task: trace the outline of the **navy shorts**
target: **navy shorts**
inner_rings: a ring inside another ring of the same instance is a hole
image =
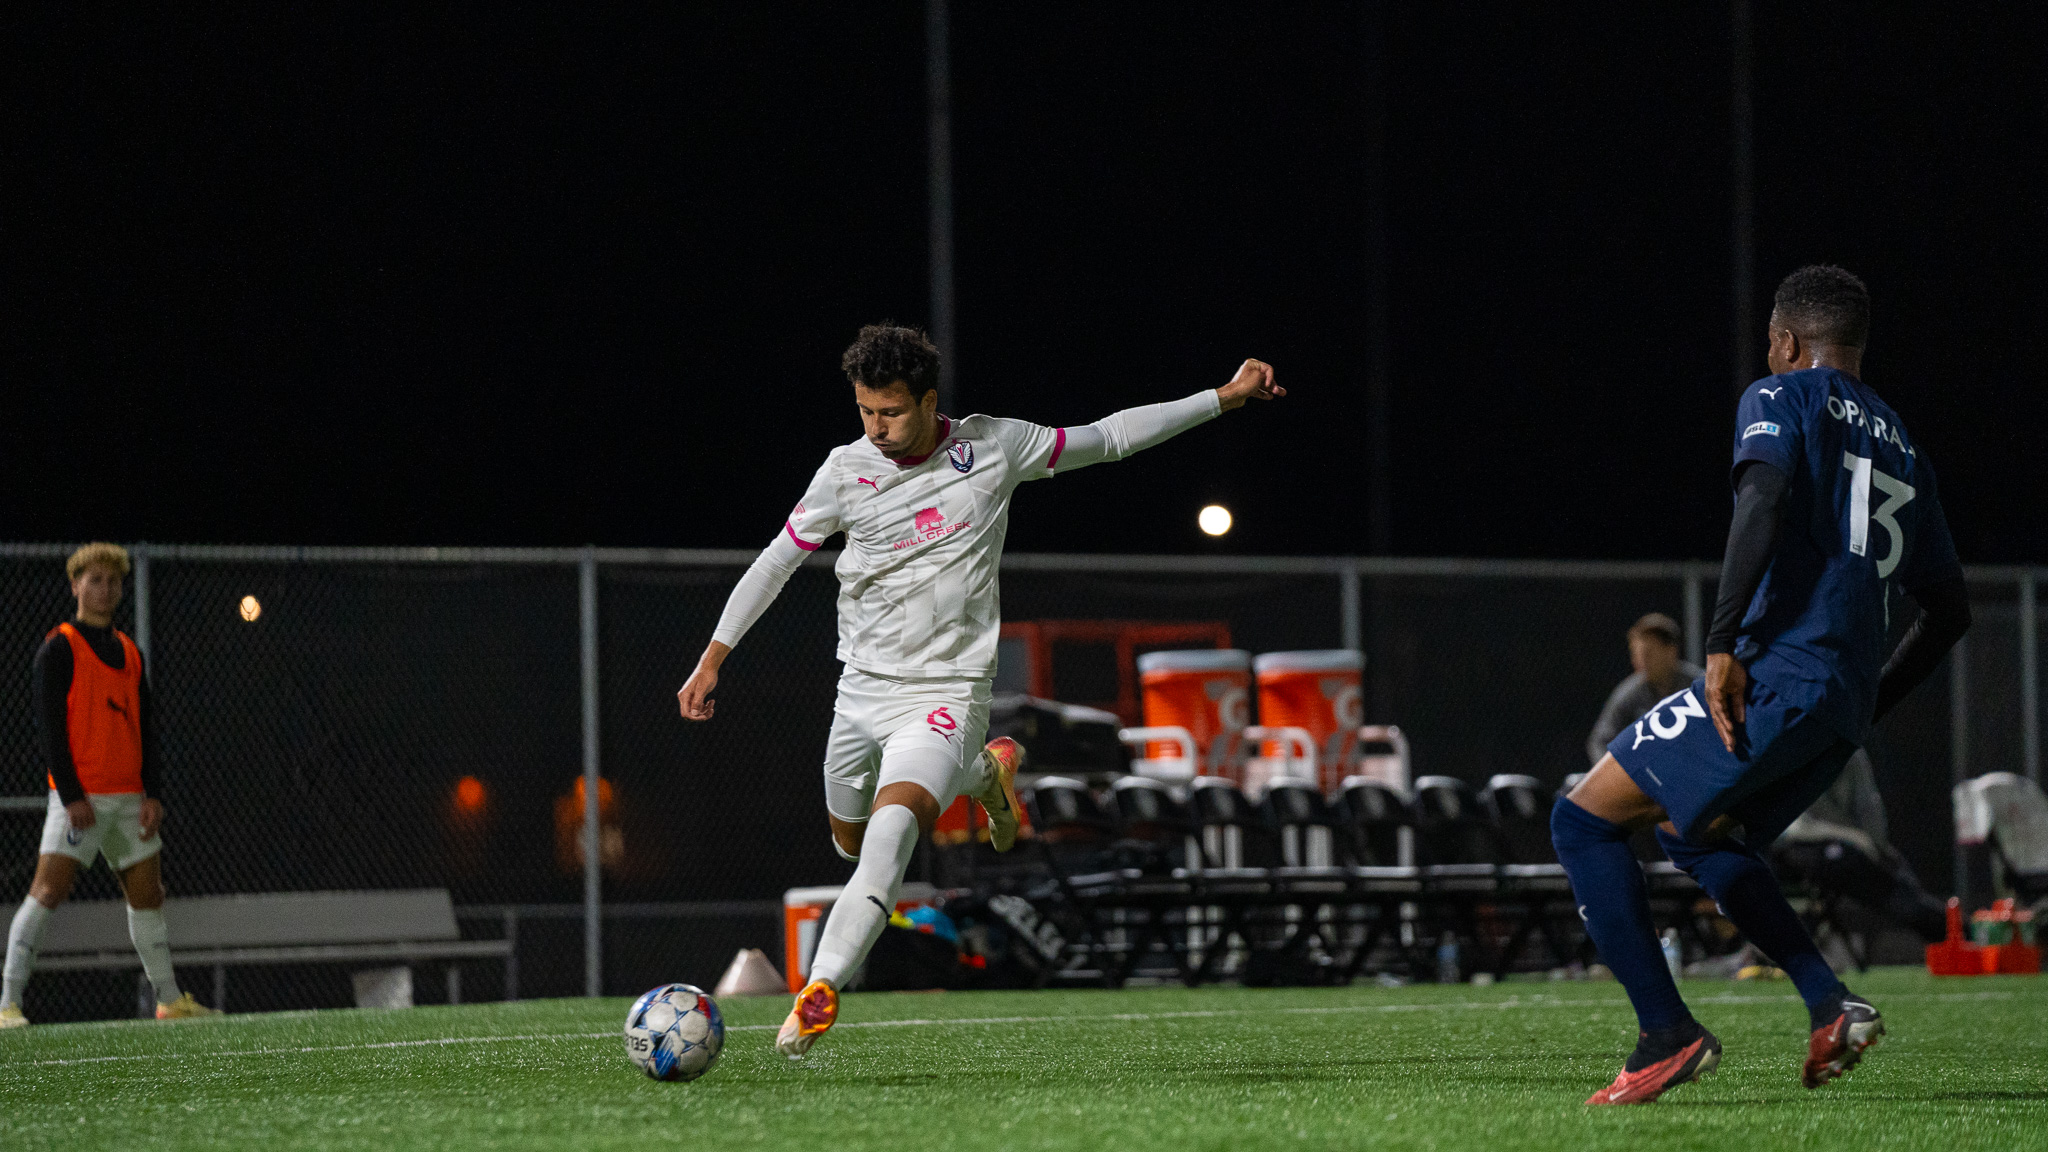
[[[1684,838],[1695,843],[1714,820],[1729,814],[1742,826],[1742,840],[1752,848],[1762,850],[1832,785],[1857,747],[1809,712],[1792,704],[1752,677],[1746,693],[1744,722],[1738,726],[1735,752],[1725,747],[1709,716],[1703,679],[1665,699],[1609,742],[1608,749],[1641,790],[1658,802]]]

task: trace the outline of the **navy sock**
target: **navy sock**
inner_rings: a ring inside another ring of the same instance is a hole
[[[1727,839],[1708,846],[1696,845],[1658,829],[1656,838],[1673,863],[1693,877],[1719,906],[1723,914],[1757,947],[1791,978],[1811,1013],[1822,1011],[1847,991],[1825,960],[1811,936],[1785,898],[1776,877],[1765,862],[1747,845]]]
[[[1644,1033],[1659,1034],[1688,1025],[1693,1020],[1672,979],[1650,917],[1646,885],[1641,868],[1627,844],[1627,833],[1619,826],[1594,815],[1560,795],[1553,809],[1551,821],[1553,843],[1569,877],[1586,929],[1602,959],[1626,990]]]

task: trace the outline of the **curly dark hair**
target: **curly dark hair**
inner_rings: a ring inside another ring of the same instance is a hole
[[[938,387],[940,359],[939,351],[922,330],[885,322],[861,328],[855,341],[843,354],[842,367],[850,381],[872,388],[885,389],[899,381],[905,384],[914,402]]]
[[[1795,270],[1782,281],[1774,296],[1774,311],[1778,321],[1809,341],[1864,348],[1870,325],[1870,297],[1866,285],[1852,273],[1834,265],[1808,265]]]

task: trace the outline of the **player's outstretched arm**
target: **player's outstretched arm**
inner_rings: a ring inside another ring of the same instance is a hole
[[[797,542],[793,532],[785,532],[761,552],[732,591],[711,639],[690,677],[678,693],[680,714],[689,721],[710,720],[716,705],[711,696],[717,685],[721,666],[741,637],[764,612],[808,553]]]
[[[1228,384],[1216,389],[1207,389],[1177,401],[1125,409],[1087,426],[1065,429],[1055,466],[1062,473],[1097,463],[1121,459],[1136,452],[1154,446],[1254,399],[1269,400],[1286,395],[1285,389],[1277,385],[1273,367],[1257,360],[1246,360]]]

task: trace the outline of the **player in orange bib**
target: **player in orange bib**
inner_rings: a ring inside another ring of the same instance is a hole
[[[71,555],[66,569],[78,607],[75,617],[50,632],[35,659],[35,691],[48,768],[49,805],[34,882],[10,925],[0,1002],[0,1029],[28,1024],[20,1004],[46,920],[71,892],[79,870],[103,855],[127,894],[130,935],[157,995],[159,1019],[214,1014],[176,986],[162,908],[159,769],[149,690],[141,654],[134,641],[111,625],[131,563],[124,548],[93,542]]]

